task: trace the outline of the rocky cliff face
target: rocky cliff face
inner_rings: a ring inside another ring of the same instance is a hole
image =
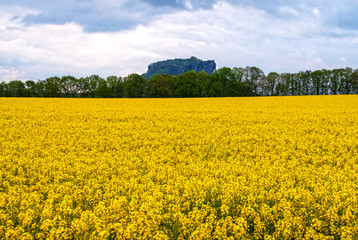
[[[211,60],[205,61],[198,59],[196,57],[192,57],[188,59],[179,59],[160,61],[149,65],[147,73],[141,75],[145,78],[149,80],[149,79],[156,74],[167,74],[172,76],[176,76],[189,71],[194,71],[198,73],[204,71],[209,74],[213,74],[216,69],[216,65],[215,61]]]

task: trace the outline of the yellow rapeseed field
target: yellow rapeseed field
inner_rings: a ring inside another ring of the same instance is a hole
[[[190,99],[40,99],[0,98],[0,239],[358,239],[358,95],[348,96],[328,96]]]

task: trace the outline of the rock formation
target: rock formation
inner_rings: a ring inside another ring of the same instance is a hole
[[[199,59],[195,57],[192,57],[188,59],[177,59],[161,61],[153,63],[148,66],[148,70],[145,74],[141,75],[148,80],[153,76],[157,74],[167,74],[172,76],[176,76],[189,71],[194,71],[198,73],[204,71],[209,74],[213,74],[216,69],[216,65],[215,61],[211,60],[205,61]]]

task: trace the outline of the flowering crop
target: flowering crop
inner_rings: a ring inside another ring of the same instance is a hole
[[[348,96],[316,96],[294,97],[187,99],[30,99],[0,98],[0,239],[288,239],[358,239],[358,95]]]

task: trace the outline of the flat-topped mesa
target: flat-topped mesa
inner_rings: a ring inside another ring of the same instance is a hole
[[[203,61],[195,57],[193,57],[186,59],[174,59],[156,62],[149,65],[148,70],[145,74],[141,75],[148,80],[153,76],[157,74],[161,75],[166,74],[173,76],[177,76],[184,73],[188,71],[194,71],[198,73],[204,71],[210,75],[214,73],[216,69],[216,64],[214,60]]]

